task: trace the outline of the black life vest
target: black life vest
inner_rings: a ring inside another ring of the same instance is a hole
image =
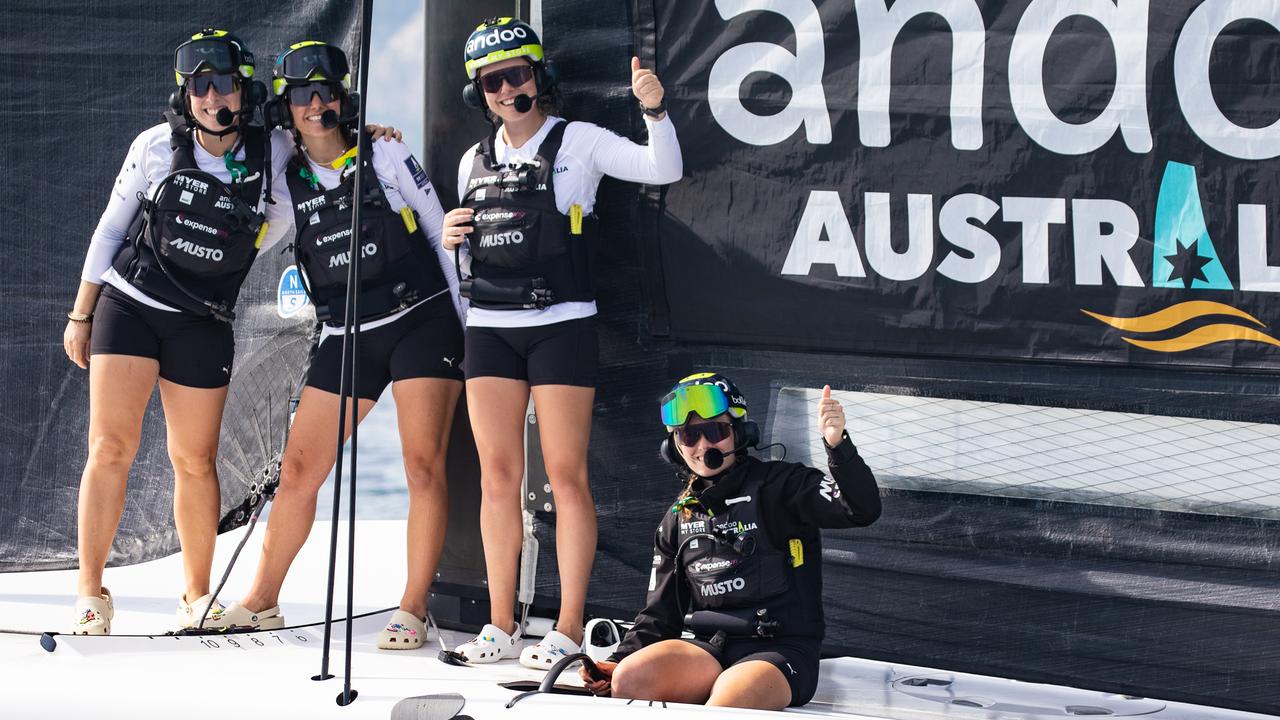
[[[362,175],[365,188],[361,217],[361,291],[358,306],[361,321],[385,317],[449,289],[447,281],[415,213],[407,206],[399,212],[391,208],[370,160],[365,160]],[[298,266],[303,270],[304,287],[316,308],[318,320],[340,326],[345,316],[353,207],[354,172],[348,172],[336,189],[328,190],[313,180],[306,160],[300,152],[290,163],[286,178],[292,199],[296,232],[293,247]],[[367,146],[372,149],[376,144],[369,139]]]
[[[693,610],[747,610],[752,615],[762,609],[775,619],[781,616],[793,586],[792,557],[790,551],[775,546],[770,539],[761,505],[761,486],[768,473],[760,463],[753,463],[741,471],[746,473],[738,497],[728,499],[724,512],[711,515],[694,503],[685,506],[692,512],[690,517],[681,516],[678,523],[676,563],[685,582]]]
[[[553,303],[594,300],[595,294],[592,278],[592,260],[598,223],[593,216],[566,216],[557,208],[554,187],[554,162],[561,146],[567,122],[559,122],[550,130],[538,149],[536,159],[527,165],[499,167],[496,163],[492,135],[480,144],[476,152],[462,205],[475,210],[469,242],[472,277],[496,283],[529,282],[549,289],[553,295]],[[483,308],[507,309],[510,305],[488,303],[480,295],[472,295],[472,305]]]
[[[249,127],[243,130],[246,174],[229,185],[198,168],[191,132],[182,117],[171,113],[165,113],[172,130],[170,144],[173,154],[170,174],[160,182],[151,198],[140,197],[142,206],[112,264],[119,276],[153,298],[193,314],[232,321],[239,290],[255,258],[266,229],[261,207],[265,175],[271,171],[265,160],[267,136],[261,128]]]

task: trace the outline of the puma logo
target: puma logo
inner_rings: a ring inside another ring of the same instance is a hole
[[[445,356],[446,357],[442,357],[442,361],[447,364],[452,369],[456,360],[453,358]]]

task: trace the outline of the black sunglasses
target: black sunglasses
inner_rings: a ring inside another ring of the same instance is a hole
[[[710,443],[715,444],[731,436],[732,430],[732,424],[725,422],[690,424],[679,427],[674,431],[680,444],[686,447],[696,446],[700,438],[705,438]]]
[[[228,74],[209,73],[211,74],[202,74],[191,77],[188,83],[189,92],[194,96],[203,97],[207,95],[211,87],[220,95],[229,96],[239,88],[238,77]]]
[[[529,82],[533,77],[533,67],[527,65],[517,65],[483,75],[479,79],[482,89],[489,93],[496,93],[500,91],[504,80],[515,89]]]
[[[340,98],[340,92],[336,84],[324,82],[311,82],[305,84],[288,86],[287,90],[288,100],[291,105],[302,107],[309,105],[313,95],[318,95],[321,102],[327,104]]]

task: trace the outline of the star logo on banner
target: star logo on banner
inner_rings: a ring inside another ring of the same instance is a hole
[[[1204,273],[1205,266],[1212,262],[1211,258],[1202,257],[1197,251],[1198,239],[1189,246],[1183,246],[1179,244],[1175,253],[1171,255],[1165,255],[1164,259],[1173,266],[1169,274],[1169,280],[1179,280],[1184,288],[1190,287],[1193,281],[1198,280],[1207,284],[1208,280]]]

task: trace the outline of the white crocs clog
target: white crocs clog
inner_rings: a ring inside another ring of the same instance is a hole
[[[381,649],[396,650],[409,650],[419,648],[426,639],[427,629],[424,621],[405,611],[397,609],[392,615],[384,629],[379,632],[377,639],[377,647]]]
[[[581,647],[570,638],[556,630],[551,630],[544,638],[534,645],[525,647],[519,656],[520,664],[533,669],[546,670],[550,668],[566,656],[581,652]]]
[[[224,607],[210,594],[206,594],[193,602],[187,603],[184,595],[179,598],[176,614],[179,626],[183,629],[189,629],[199,626],[203,629],[212,630],[224,630],[227,626],[223,617]],[[204,617],[203,625],[200,625],[202,616]],[[209,607],[207,615],[204,610]]]
[[[513,637],[493,624],[486,624],[475,638],[455,648],[455,652],[459,654],[471,664],[483,664],[496,662],[516,654],[519,638],[519,631]]]
[[[221,611],[221,620],[224,626],[230,629],[243,630],[276,630],[285,626],[285,621],[278,605],[258,612],[250,611],[240,603],[234,602]]]
[[[69,633],[80,635],[109,635],[114,612],[112,597],[107,587],[102,587],[100,596],[87,596],[77,598],[75,605],[76,621]]]

